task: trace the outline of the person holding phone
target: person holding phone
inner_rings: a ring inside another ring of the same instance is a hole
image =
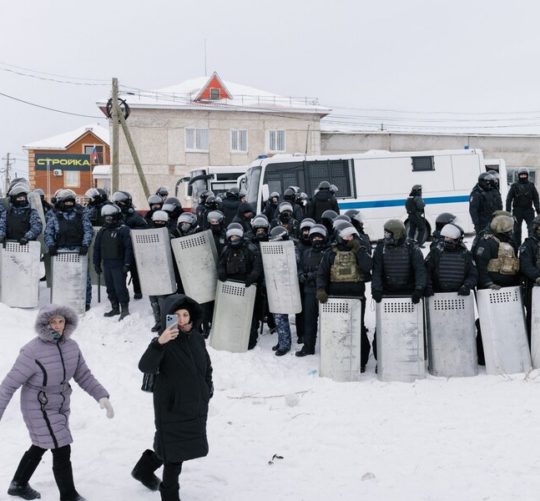
[[[184,461],[206,456],[208,452],[206,425],[209,401],[213,394],[212,367],[203,336],[196,326],[200,325],[201,311],[199,304],[192,299],[182,294],[175,294],[164,300],[163,309],[164,317],[161,324],[166,326],[161,335],[153,339],[139,362],[139,368],[142,372],[157,374],[153,393],[156,432],[154,440],[154,451],[150,450],[145,451],[132,472],[132,476],[151,490],[160,490],[162,501],[179,501],[179,477]],[[154,472],[163,464],[163,479],[161,483]]]

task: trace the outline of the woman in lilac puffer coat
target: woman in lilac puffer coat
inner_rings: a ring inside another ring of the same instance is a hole
[[[0,385],[0,420],[13,395],[21,385],[21,408],[24,420],[30,435],[32,445],[22,458],[7,493],[27,499],[38,499],[41,495],[27,484],[47,449],[51,449],[53,457],[53,473],[60,492],[60,501],[72,501],[83,500],[74,487],[72,468],[70,458],[72,438],[69,425],[71,387],[69,382],[72,378],[107,411],[107,417],[112,418],[114,414],[106,391],[91,373],[76,342],[70,338],[78,323],[78,316],[70,307],[48,305],[40,309],[34,326],[38,336],[23,347],[14,365]]]

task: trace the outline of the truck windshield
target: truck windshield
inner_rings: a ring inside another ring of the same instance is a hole
[[[258,166],[259,167],[253,167],[248,170],[246,174],[247,185],[248,189],[247,196],[247,202],[251,204],[253,208],[256,208],[259,195],[259,185],[262,167]]]

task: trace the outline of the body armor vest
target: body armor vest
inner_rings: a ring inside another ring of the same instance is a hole
[[[243,275],[249,273],[246,253],[247,252],[244,248],[234,249],[236,248],[231,248],[228,254],[226,262],[226,269],[228,275]]]
[[[490,259],[488,263],[487,270],[490,272],[498,273],[502,275],[516,275],[519,271],[520,268],[519,263],[519,259],[516,257],[514,249],[510,243],[502,242],[494,236],[490,236],[499,244],[497,258]]]
[[[442,292],[456,292],[463,284],[465,277],[465,268],[466,264],[464,252],[442,252],[439,259],[438,274],[438,281]]]
[[[82,214],[80,211],[76,210],[75,218],[70,220],[66,219],[62,212],[58,212],[56,213],[59,226],[59,230],[56,239],[56,247],[66,247],[81,246],[84,235],[84,230],[82,220]]]
[[[392,288],[402,288],[409,287],[411,262],[410,261],[410,251],[408,245],[392,246],[385,245],[383,248],[383,264],[384,268],[383,279],[386,285]]]
[[[31,211],[29,208],[28,210],[16,212],[14,210],[10,210],[7,215],[7,219],[6,238],[10,240],[18,240],[24,237],[27,232],[30,228],[30,217]]]
[[[342,251],[335,248],[332,250],[335,254],[334,261],[330,269],[330,282],[359,282],[363,281],[363,276],[357,262],[355,253],[350,251]]]
[[[123,244],[119,232],[119,226],[111,228],[107,228],[102,232],[101,245],[101,253],[102,259],[123,259]]]

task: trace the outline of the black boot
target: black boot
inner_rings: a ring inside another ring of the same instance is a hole
[[[37,458],[31,455],[26,451],[19,464],[8,490],[9,495],[21,497],[23,499],[27,500],[40,499],[41,497],[40,493],[31,488],[28,482],[39,464],[42,458]]]
[[[86,501],[76,490],[74,485],[72,467],[71,463],[69,460],[60,467],[53,467],[53,472],[60,494],[60,501]]]
[[[119,306],[121,306],[121,312],[120,314],[119,321],[121,321],[130,314],[129,310],[129,306],[128,303],[123,303]]]
[[[155,325],[151,328],[151,332],[159,332],[161,329],[161,314],[159,304],[157,301],[151,301],[151,305],[155,323]]]
[[[104,317],[112,317],[120,314],[119,306],[118,303],[115,303],[111,302],[112,309],[104,314]]]
[[[144,486],[153,491],[159,490],[160,480],[154,473],[163,463],[152,450],[145,450],[141,457],[131,472],[132,477],[141,482]]]

